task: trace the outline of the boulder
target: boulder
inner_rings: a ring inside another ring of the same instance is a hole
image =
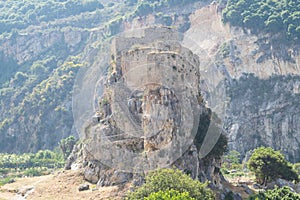
[[[84,185],[80,185],[78,188],[79,191],[82,191],[89,190],[89,185],[87,184],[82,184]]]
[[[84,175],[85,180],[90,181],[88,182],[94,183],[94,184],[98,182],[99,178],[100,168],[101,168],[100,166],[100,162],[95,160],[91,160],[85,168]]]
[[[250,195],[254,193],[253,192],[246,184],[242,184],[241,187],[243,187],[246,193]]]

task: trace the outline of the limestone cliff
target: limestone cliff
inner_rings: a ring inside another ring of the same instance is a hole
[[[221,100],[227,103],[226,114],[227,118],[224,118],[224,127],[229,137],[229,147],[239,151],[243,156],[248,151],[261,145],[270,146],[275,149],[282,151],[291,162],[299,162],[300,158],[299,127],[299,97],[298,92],[300,68],[299,44],[293,43],[285,43],[277,40],[276,35],[253,35],[249,30],[231,27],[227,24],[223,24],[221,19],[220,6],[216,5],[211,5],[197,11],[190,17],[191,23],[191,28],[185,33],[190,39],[186,41],[190,48],[200,57],[200,73],[205,74],[208,78],[204,79],[203,90],[207,90],[218,87],[220,84],[224,85],[226,97]]]
[[[274,75],[267,79],[261,80],[253,74],[246,74],[238,79],[234,79],[228,92],[232,100],[230,103],[228,108],[230,112],[226,120],[226,124],[228,128],[229,138],[229,144],[231,148],[238,149],[243,156],[250,150],[262,145],[265,146],[269,146],[282,152],[286,155],[286,158],[292,162],[297,162],[300,160],[299,121],[299,89],[300,79],[299,75],[290,75],[284,76]]]

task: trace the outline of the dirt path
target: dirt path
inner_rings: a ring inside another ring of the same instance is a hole
[[[113,187],[105,187],[100,189],[96,189],[96,186],[86,182],[82,178],[79,171],[63,171],[51,175],[29,178],[24,178],[16,179],[16,183],[6,184],[0,188],[0,200],[20,200],[24,199],[37,200],[46,200],[50,199],[57,200],[78,200],[85,199],[83,200],[102,199],[121,199],[124,194],[128,189],[127,187],[121,189],[117,186]],[[79,192],[78,187],[82,184],[90,184],[90,189],[86,191]]]
[[[23,199],[31,192],[29,191],[33,191],[36,185],[43,181],[45,181],[50,178],[51,175],[47,175],[49,176],[34,177],[30,178],[22,178],[16,179],[16,182],[2,186],[0,189],[0,199],[7,199],[12,200]]]

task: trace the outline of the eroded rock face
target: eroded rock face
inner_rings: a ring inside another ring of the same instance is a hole
[[[229,141],[229,146],[233,149],[237,149],[242,155],[246,155],[248,151],[253,149],[262,145],[271,147],[282,152],[290,162],[299,162],[300,158],[300,128],[299,124],[300,116],[299,114],[300,110],[299,103],[300,97],[299,92],[300,76],[281,76],[275,75],[267,79],[260,79],[252,74],[246,74],[239,79],[234,81],[231,87],[228,91],[231,97],[231,102],[229,106],[229,115],[225,124],[228,130]]]
[[[202,71],[208,71],[207,75],[206,84],[216,86],[225,79],[226,81],[228,106],[226,112],[227,116],[224,127],[229,138],[229,147],[240,152],[244,156],[246,152],[260,146],[269,146],[277,150],[281,150],[289,161],[294,162],[300,162],[299,123],[299,81],[300,67],[299,44],[295,43],[287,45],[277,40],[276,35],[253,35],[250,31],[234,27],[229,27],[228,24],[223,24],[221,20],[221,15],[217,14],[217,6],[210,6],[197,10],[191,17],[191,27],[186,33],[190,39],[187,43],[190,48],[200,57],[201,62],[207,65],[201,65]]]
[[[82,40],[85,40],[88,35],[87,31],[76,31],[67,29],[64,31],[50,31],[46,33],[42,34],[39,30],[35,30],[23,35],[19,35],[15,36],[15,41],[11,41],[3,39],[0,40],[0,51],[7,57],[11,57],[15,58],[18,64],[23,64],[29,61],[36,59],[36,57],[43,53],[48,51],[56,45],[63,45],[70,50],[70,53],[73,53],[76,49],[73,47],[77,47]]]
[[[96,120],[85,128],[85,143],[83,160],[87,163],[84,175],[86,179],[100,186],[118,185],[133,181],[134,185],[139,185],[143,183],[143,174],[157,168],[174,166],[189,174],[195,179],[206,180],[211,180],[213,185],[220,186],[219,167],[219,158],[202,161],[199,157],[199,145],[194,145],[194,139],[198,131],[200,115],[208,114],[208,109],[203,105],[199,87],[199,58],[180,44],[179,38],[175,31],[169,28],[160,28],[156,27],[146,29],[116,38],[112,45],[112,61],[103,96],[99,104]]]

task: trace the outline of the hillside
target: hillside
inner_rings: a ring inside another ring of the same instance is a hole
[[[204,80],[206,86],[213,87],[219,84],[219,80],[229,80],[228,85],[230,91],[235,89],[234,82],[239,80],[243,74],[253,73],[262,84],[272,75],[279,75],[284,77],[289,74],[293,74],[291,86],[279,84],[283,91],[288,87],[297,88],[297,76],[299,72],[299,59],[298,20],[299,3],[295,1],[265,1],[261,3],[254,1],[250,6],[237,1],[223,1],[218,5],[209,1],[180,1],[172,0],[143,2],[134,0],[122,1],[53,1],[45,1],[1,2],[0,58],[1,62],[0,91],[1,95],[0,104],[0,123],[0,152],[35,152],[41,149],[53,149],[61,139],[71,135],[78,136],[78,125],[74,124],[73,116],[78,117],[78,112],[73,114],[72,107],[73,87],[77,72],[96,68],[101,66],[97,73],[104,76],[108,67],[101,60],[101,52],[107,52],[107,47],[112,37],[119,32],[156,24],[173,26],[186,35],[189,48],[199,55],[202,73],[209,77],[215,76],[214,82],[209,78]],[[225,127],[231,140],[230,147],[245,153],[254,147],[264,144],[283,151],[294,162],[299,161],[299,144],[296,140],[291,147],[283,145],[291,143],[283,138],[298,138],[299,128],[296,124],[298,107],[289,108],[285,111],[273,112],[269,115],[277,115],[276,119],[273,123],[284,123],[282,130],[278,132],[277,128],[266,133],[262,130],[268,129],[263,125],[253,129],[252,123],[256,124],[266,119],[262,116],[256,121],[243,126],[239,119],[245,118],[244,114],[236,115],[236,110],[229,110],[236,107],[235,103],[247,113],[251,112],[251,118],[260,114],[255,109],[251,110],[251,104],[258,104],[254,101],[246,108],[240,105],[242,101],[233,99],[245,94],[231,96],[224,93],[221,98],[232,99],[225,122]],[[261,107],[257,110],[268,110],[267,105],[284,104],[289,98],[273,103],[266,103],[272,100],[270,95],[264,98]],[[256,138],[262,138],[260,142],[254,142],[254,146],[244,146],[243,142],[249,131]],[[252,18],[265,25],[260,29],[256,29],[250,22]],[[292,118],[287,118],[286,123],[281,120],[286,117],[280,116],[291,111],[295,111]],[[82,107],[90,112],[95,111],[93,106]],[[265,91],[253,91],[254,95],[261,96]],[[252,91],[251,87],[244,85],[242,91]],[[208,93],[207,98],[209,104],[213,105],[211,97]],[[282,137],[277,134],[287,135],[285,130],[288,130],[289,137]],[[252,9],[258,10],[252,16]],[[272,83],[266,91],[274,87]],[[92,84],[98,81],[93,77]],[[263,9],[273,11],[265,13]],[[94,96],[90,91],[89,96]],[[211,4],[205,8],[201,7]]]
[[[25,21],[17,21],[2,12],[1,22],[6,24],[1,31],[1,63],[0,67],[2,72],[0,77],[1,87],[1,124],[1,152],[35,152],[40,149],[54,148],[61,139],[71,135],[78,135],[73,127],[72,104],[72,93],[74,81],[77,72],[80,67],[89,67],[93,61],[93,55],[99,48],[99,43],[110,35],[110,28],[114,23],[113,19],[124,9],[125,4],[117,2],[104,5],[106,9],[97,1],[89,1],[83,5],[82,1],[54,1],[36,2],[26,1],[19,4],[9,1],[0,7],[4,10],[16,10],[21,11],[13,14],[18,18]],[[24,16],[31,17],[31,15],[36,16],[36,20],[27,20]],[[103,32],[106,26],[107,33]]]
[[[228,1],[227,7],[223,12],[223,20],[225,23],[228,22],[232,25],[250,29],[252,33],[261,33],[273,35],[276,35],[277,39],[283,40],[280,42],[300,42],[300,28],[299,21],[300,17],[299,13],[300,7],[299,3],[295,0],[277,1],[279,0],[264,1],[260,1],[256,0],[251,2],[249,1],[237,0]]]
[[[25,1],[18,3],[11,1],[1,3],[1,10],[0,23],[5,25],[1,25],[0,46],[1,71],[0,82],[1,103],[0,126],[1,143],[0,152],[35,152],[41,149],[53,149],[61,139],[71,135],[79,136],[74,125],[72,109],[72,91],[76,74],[80,68],[88,69],[92,66],[97,66],[100,61],[95,56],[104,48],[103,42],[108,42],[112,36],[120,31],[135,27],[143,26],[142,23],[171,25],[176,23],[179,28],[185,30],[188,26],[187,13],[194,8],[187,5],[187,11],[179,12],[181,16],[173,21],[172,17],[177,9],[176,4],[170,1],[155,2],[150,5],[146,3],[138,3],[134,1],[110,1],[99,3],[99,1],[50,1]],[[155,21],[150,21],[145,17],[141,18],[137,16],[146,15],[154,10],[158,13],[154,17]],[[168,6],[169,13],[163,14],[159,11]],[[105,67],[100,72],[104,74]]]
[[[9,0],[0,2],[0,150],[1,157],[0,198],[21,198],[28,199],[53,199],[59,192],[59,198],[72,199],[85,199],[87,195],[92,199],[122,198],[127,191],[136,191],[144,183],[149,172],[158,168],[176,168],[204,185],[200,187],[211,188],[218,198],[225,199],[229,196],[239,200],[252,194],[253,188],[266,189],[276,184],[291,185],[298,192],[297,172],[299,176],[300,148],[300,94],[300,2],[296,0],[264,0],[260,1],[230,0],[112,0],[32,0],[17,1]],[[261,186],[254,183],[254,175],[246,163],[255,148],[262,146],[271,147],[278,152],[289,170],[295,169],[293,183],[284,181],[284,170],[272,177],[266,178]],[[88,183],[91,187],[88,191],[78,192],[78,185]],[[64,172],[52,172],[65,165]],[[50,175],[34,178],[25,176],[44,175]],[[15,182],[11,178],[22,177]],[[71,139],[61,140],[72,135]]]

